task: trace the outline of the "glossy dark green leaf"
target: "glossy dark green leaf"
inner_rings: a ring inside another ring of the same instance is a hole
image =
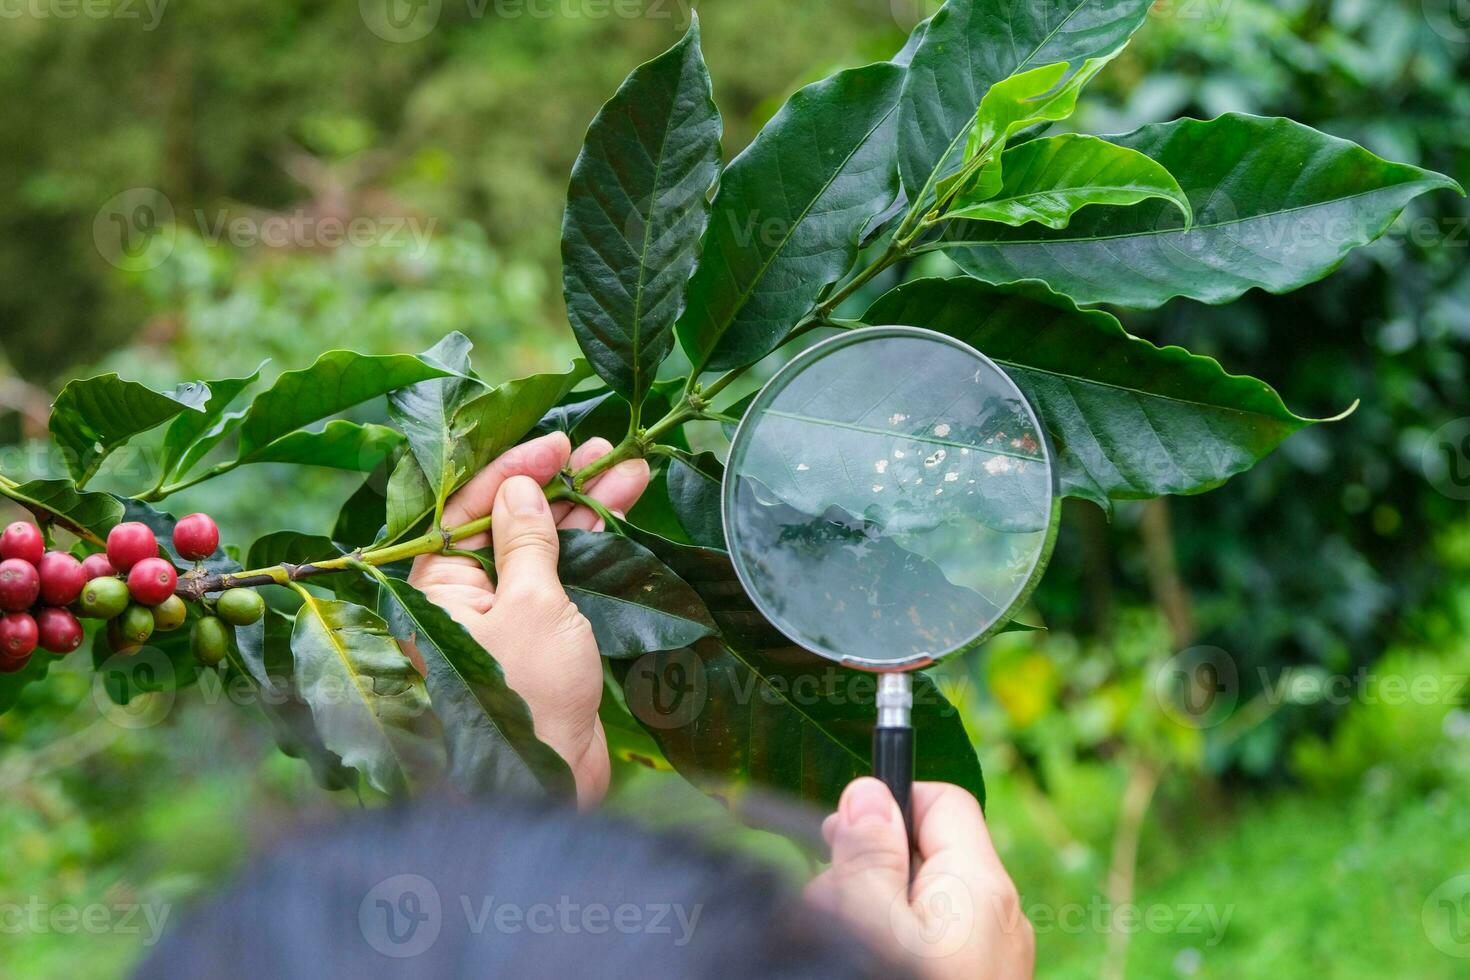
[[[674,510],[668,488],[668,463],[655,458],[649,461],[652,467],[650,483],[640,498],[628,512],[626,522],[665,538],[682,543],[692,543]]]
[[[921,198],[926,184],[948,176],[961,165],[961,149],[973,126],[978,106],[990,87],[1020,72],[1062,62],[1078,70],[1087,60],[1112,58],[1146,20],[1151,0],[951,0],[930,20],[910,64],[898,110],[897,138],[903,186],[912,201]]]
[[[1108,141],[1143,153],[1172,173],[1194,204],[1194,225],[1186,231],[1175,204],[1154,200],[1129,208],[1093,208],[1077,216],[1066,229],[1016,228],[985,222],[957,222],[950,230],[950,254],[968,273],[995,284],[1038,279],[1083,304],[1106,303],[1149,310],[1179,295],[1213,304],[1230,302],[1254,287],[1282,294],[1322,278],[1338,267],[1350,251],[1381,236],[1412,199],[1435,189],[1460,190],[1450,178],[1415,167],[1384,161],[1358,146],[1285,119],[1229,114],[1207,121],[1188,119],[1146,127]]]
[[[184,412],[201,414],[210,397],[210,388],[202,382],[185,383],[168,392],[159,392],[139,383],[122,380],[115,373],[69,383],[61,391],[53,406],[49,425],[54,440],[62,451],[68,471],[80,485],[88,480],[110,453],[136,435],[154,428]]]
[[[418,467],[440,505],[456,483],[452,424],[455,413],[472,396],[484,390],[484,385],[470,377],[470,352],[473,345],[465,335],[456,331],[450,334],[423,355],[426,360],[445,366],[456,373],[450,376],[423,381],[391,393],[388,400],[390,417],[402,429]]]
[[[1002,288],[965,278],[920,280],[902,285],[879,299],[864,317],[871,322],[928,327],[967,342],[996,361],[1026,394],[1051,434],[1057,452],[1062,494],[1090,499],[1107,509],[1110,500],[1203,492],[1250,467],[1293,433],[1315,421],[1292,414],[1269,386],[1257,379],[1228,374],[1215,360],[1174,347],[1161,348],[1130,334],[1107,312],[1078,310],[1075,305],[1035,284]]]
[[[451,422],[448,444],[453,452],[444,472],[455,474],[450,489],[456,489],[495,458],[518,442],[589,373],[586,363],[578,359],[567,372],[535,375],[501,384],[466,401],[457,410]],[[387,535],[393,540],[437,512],[438,495],[412,454],[402,456],[390,477],[387,492]]]
[[[333,539],[347,545],[364,547],[376,541],[386,524],[386,492],[390,471],[391,461],[384,461],[344,503],[339,513],[332,532]]]
[[[845,669],[795,647],[756,611],[740,585],[727,555],[720,551],[680,545],[642,533],[637,538],[702,595],[723,636],[699,641],[691,650],[664,652],[613,665],[622,681],[630,710],[653,736],[669,761],[691,780],[754,781],[826,807],[834,806],[843,788],[855,777],[871,774],[871,733],[875,720],[876,675]],[[976,755],[958,712],[926,674],[913,674],[917,779],[955,782],[984,801],[984,782]]]
[[[445,377],[450,371],[416,356],[403,354],[367,355],[344,350],[326,352],[309,368],[284,373],[251,403],[240,426],[240,443],[238,457],[241,462],[252,462],[275,441],[303,426],[329,417],[370,399],[427,379]]]
[[[124,508],[113,495],[97,492],[78,492],[69,481],[60,480],[54,481],[39,480],[0,490],[0,494],[23,506],[40,521],[48,521],[96,544],[104,542],[108,531],[123,519]]]
[[[562,239],[564,289],[570,323],[583,352],[599,375],[633,404],[639,405],[674,343],[673,325],[684,309],[687,285],[708,219],[708,192],[718,178],[722,125],[700,46],[697,16],[683,39],[668,51],[636,69],[594,119],[572,173]]]
[[[439,725],[431,708],[424,680],[387,630],[387,624],[372,611],[347,602],[325,599],[306,593],[297,616],[291,643],[297,692],[309,706],[322,742],[348,766],[357,769],[372,786],[389,795],[401,795],[411,788],[435,783],[443,768]]]
[[[538,436],[560,431],[565,434],[576,444],[598,435],[613,442],[627,432],[629,415],[627,403],[612,391],[604,388],[594,392],[574,392],[565,397],[562,403],[550,409],[532,430],[531,435]]]
[[[681,344],[698,370],[722,370],[749,364],[768,354],[812,307],[824,289],[842,277],[852,266],[864,228],[898,196],[894,157],[895,109],[905,70],[891,63],[881,63],[840,73],[798,91],[724,173],[715,202],[701,260],[690,284],[688,308],[676,327]]]
[[[725,548],[725,541],[722,518],[721,485],[724,469],[718,458],[707,452],[696,455],[681,453],[671,459],[668,466],[667,486],[669,499],[681,525],[695,544],[715,548]]]
[[[572,796],[575,790],[571,772],[559,754],[536,738],[529,707],[506,683],[503,671],[490,654],[458,623],[406,581],[384,577],[382,595],[393,631],[402,639],[413,642],[426,662],[428,694],[443,726],[448,753],[450,777],[455,786],[465,793],[516,793],[544,792],[559,796]]]
[[[592,626],[602,656],[612,658],[632,658],[649,652],[681,648],[716,632],[716,627],[698,594],[642,545],[618,534],[573,530],[560,532],[559,574],[567,593]]]
[[[160,465],[164,472],[180,476],[200,459],[232,429],[233,421],[225,421],[225,414],[229,406],[245,389],[258,380],[267,360],[246,377],[215,380],[207,382],[210,394],[201,411],[179,413],[165,432]]]
[[[282,564],[298,565],[337,556],[339,551],[330,538],[288,530],[284,530],[262,536],[252,544],[245,564],[251,569],[271,567]]]
[[[1065,228],[1080,209],[1090,205],[1130,206],[1154,198],[1168,200],[1180,209],[1181,217],[1187,224],[1192,218],[1191,206],[1174,177],[1159,164],[1143,154],[1096,137],[1071,134],[1033,140],[1008,150],[1000,156],[1002,183],[990,197],[960,195],[947,213],[951,217],[1019,225],[1034,222],[1050,228]]]
[[[329,790],[356,789],[359,777],[357,771],[344,765],[340,757],[326,746],[316,728],[310,707],[296,695],[292,676],[294,665],[291,652],[292,621],[277,611],[269,608],[263,621],[252,628],[236,628],[236,647],[228,653],[229,663],[251,692],[254,700],[269,723],[278,746],[285,755],[307,762],[318,784]]]

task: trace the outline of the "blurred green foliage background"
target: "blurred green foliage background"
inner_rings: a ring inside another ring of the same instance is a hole
[[[1090,505],[1069,500],[1061,541],[1031,614],[1048,632],[1008,635],[945,677],[986,764],[993,832],[1038,928],[1042,977],[1464,976],[1470,947],[1441,886],[1470,871],[1470,637],[1470,530],[1459,470],[1470,462],[1433,434],[1470,413],[1470,211],[1451,195],[1430,196],[1329,280],[1284,298],[1256,294],[1222,309],[1183,302],[1124,320],[1134,333],[1218,357],[1229,370],[1264,377],[1303,415],[1329,415],[1362,401],[1346,421],[1301,432],[1258,468],[1206,496],[1119,506],[1111,521]],[[476,340],[476,369],[492,380],[559,365],[575,350],[561,307],[558,244],[566,181],[586,124],[632,66],[668,46],[688,24],[684,0],[441,3],[434,28],[415,40],[386,40],[368,28],[370,1],[194,0],[189,3],[113,4],[110,17],[57,17],[58,5],[33,4],[0,22],[0,470],[42,475],[48,401],[66,379],[108,371],[154,383],[301,367],[327,347],[416,352],[454,328]],[[248,713],[188,690],[159,725],[100,713],[81,654],[54,667],[0,723],[0,907],[152,903],[175,915],[295,823],[340,810]],[[1077,128],[1112,133],[1151,121],[1234,110],[1290,116],[1389,156],[1470,181],[1470,17],[1456,0],[1159,0],[1150,23],[1090,91]],[[936,4],[923,0],[704,0],[699,13],[731,158],[792,91],[834,69],[886,57]],[[211,510],[234,542],[284,527],[324,531],[352,479],[252,468],[172,501],[175,511]],[[0,915],[0,976],[120,976],[146,947],[149,929],[74,930]],[[765,834],[745,831],[670,775],[635,773],[615,805],[691,825],[801,872],[805,859]],[[1207,725],[1188,724],[1160,689],[1177,677],[1200,681],[1199,665],[1228,665],[1223,710]],[[167,203],[162,253],[118,261],[138,200]],[[354,244],[335,241],[332,220],[361,231]],[[282,242],[252,241],[266,227],[285,228]]]

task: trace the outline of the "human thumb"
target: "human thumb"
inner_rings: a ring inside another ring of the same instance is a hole
[[[907,894],[909,878],[909,842],[900,810],[887,786],[875,778],[863,776],[849,784],[841,798],[832,836],[831,896],[845,915],[862,920],[871,920],[874,926],[886,925],[894,902]]]
[[[534,480],[525,476],[513,476],[503,481],[495,500],[492,513],[492,532],[497,573],[497,595],[564,595],[557,574],[559,545],[555,523],[543,490]]]

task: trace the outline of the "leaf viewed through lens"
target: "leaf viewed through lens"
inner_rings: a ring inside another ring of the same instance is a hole
[[[1043,437],[1021,395],[998,370],[962,347],[919,332],[879,331],[821,344],[787,367],[751,406],[730,456],[726,523],[733,557],[765,613],[805,645],[837,659],[885,663],[935,659],[975,640],[1004,618],[1046,551],[1052,520],[1052,471]]]

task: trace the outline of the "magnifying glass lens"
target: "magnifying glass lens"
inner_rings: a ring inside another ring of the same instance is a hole
[[[752,404],[733,442],[724,488],[726,533],[740,580],[762,612],[796,643],[829,658],[877,670],[916,666],[975,642],[1010,617],[1048,553],[1054,511],[1052,462],[1037,417],[1013,381],[988,359],[952,338],[913,328],[881,327],[855,331],[811,348],[783,368]]]

